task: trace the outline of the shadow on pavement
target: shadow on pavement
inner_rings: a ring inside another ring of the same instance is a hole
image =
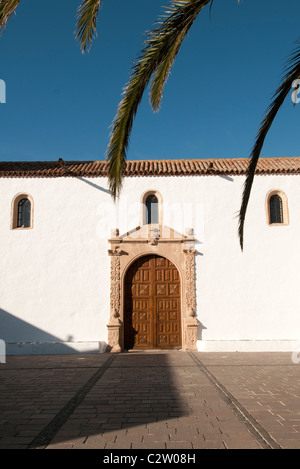
[[[22,356],[8,357],[7,364],[0,367],[0,390],[1,394],[0,405],[1,416],[0,427],[0,448],[13,446],[21,448],[45,448],[53,442],[58,443],[66,442],[77,438],[83,443],[95,436],[99,439],[97,445],[104,447],[108,444],[113,445],[116,432],[119,436],[133,428],[139,428],[147,425],[188,415],[191,410],[182,398],[178,389],[178,376],[181,383],[185,369],[183,365],[174,377],[172,367],[181,352],[132,352],[121,354],[103,354],[84,356],[68,355],[30,356]],[[186,382],[183,392],[188,392],[190,388]]]
[[[177,384],[174,379],[168,353],[131,352],[118,355],[107,368],[69,418],[56,434],[55,442],[64,441],[69,438],[79,437],[87,439],[93,435],[98,435],[98,444],[105,444],[106,440],[113,444],[117,432],[119,440],[122,433],[127,434],[129,429],[135,427],[144,427],[148,424],[177,418],[189,414],[189,410],[185,402],[181,399]]]

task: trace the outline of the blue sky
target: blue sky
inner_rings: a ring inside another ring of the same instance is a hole
[[[76,10],[81,0],[23,0],[0,38],[0,79],[5,80],[7,89],[6,104],[0,104],[0,161],[56,160],[61,157],[66,160],[105,160],[111,124],[116,113],[122,90],[128,79],[133,61],[143,46],[144,32],[152,27],[168,0],[104,0],[98,21],[98,35],[89,54],[83,55],[74,37]],[[259,125],[282,76],[284,64],[300,35],[299,25],[300,9],[299,0],[243,0],[238,4],[237,0],[214,0],[210,18],[208,7],[198,17],[183,45],[166,86],[160,112],[153,115],[146,92],[135,120],[127,159],[220,158],[249,157]],[[300,156],[299,142],[300,104],[294,108],[289,98],[279,113],[263,148],[262,157]]]

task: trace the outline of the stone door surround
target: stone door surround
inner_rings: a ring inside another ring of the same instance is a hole
[[[112,230],[112,235],[109,241],[111,247],[108,252],[111,258],[110,287],[110,319],[108,325],[108,350],[112,352],[122,352],[124,348],[124,293],[126,272],[129,268],[138,258],[152,254],[164,257],[174,264],[180,274],[181,286],[181,315],[182,349],[187,350],[197,350],[198,324],[196,316],[195,273],[195,259],[196,251],[194,247],[195,240],[192,229],[186,229],[185,235],[176,232],[169,227],[157,225],[144,225],[120,236],[118,229]]]

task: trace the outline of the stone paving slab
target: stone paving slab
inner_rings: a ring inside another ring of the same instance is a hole
[[[151,351],[116,354],[7,356],[7,364],[0,364],[0,449],[127,449],[162,449],[166,450],[231,449],[300,448],[300,365],[293,362],[289,353],[216,353],[173,351]]]

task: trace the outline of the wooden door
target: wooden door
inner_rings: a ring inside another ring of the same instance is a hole
[[[169,349],[181,347],[180,281],[178,270],[167,258],[152,255],[139,258],[130,268],[127,273],[125,281],[124,339],[124,349]]]

